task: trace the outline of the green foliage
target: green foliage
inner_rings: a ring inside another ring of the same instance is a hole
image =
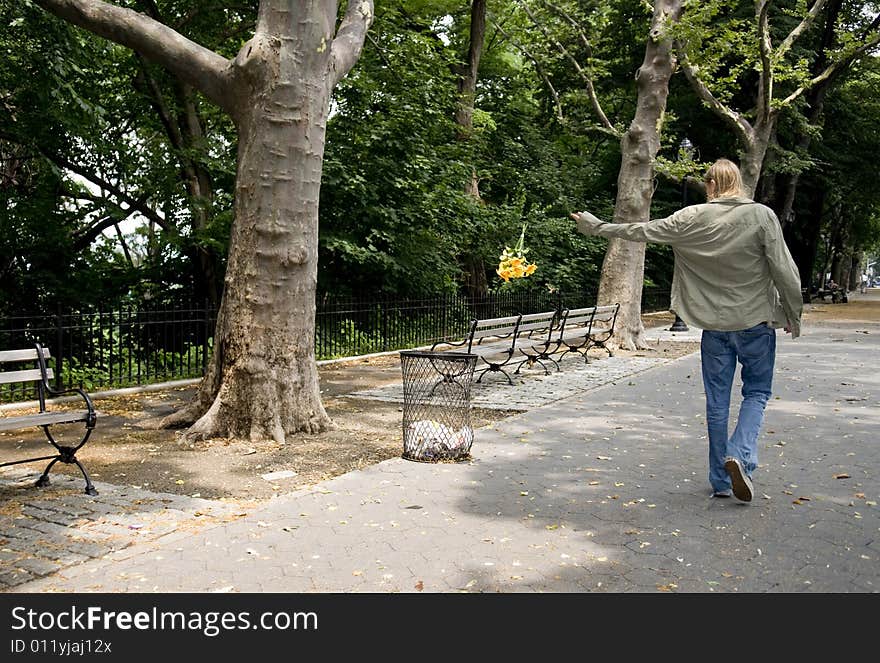
[[[590,78],[611,121],[622,131],[633,113],[636,93],[633,75],[641,63],[652,6],[641,0],[613,2],[556,0],[552,3],[499,0],[490,3],[471,134],[461,141],[455,123],[458,77],[469,39],[470,2],[463,0],[377,2],[375,21],[358,65],[335,90],[328,129],[320,209],[318,289],[341,294],[399,296],[461,292],[472,269],[484,269],[491,291],[571,292],[596,288],[606,242],[578,234],[567,213],[586,208],[610,220],[621,156],[616,139],[600,131],[584,80],[554,42],[562,43]],[[236,134],[230,119],[197,95],[193,103],[205,135],[182,146],[172,141],[151,89],[155,84],[172,118],[186,110],[173,76],[124,49],[46,15],[30,2],[0,1],[0,159],[0,308],[43,308],[122,297],[157,300],[199,295],[198,252],[207,250],[221,276],[233,216]],[[873,68],[865,67],[829,105],[837,121],[823,133],[788,113],[767,171],[773,175],[804,174],[819,186],[832,187],[853,220],[852,236],[868,243],[877,217],[871,176],[878,118]],[[709,0],[687,3],[686,17],[675,33],[719,98],[748,114],[755,97],[759,66],[753,1]],[[651,216],[665,216],[683,205],[680,178],[699,176],[717,156],[734,156],[738,146],[730,131],[702,106],[681,75],[672,80]],[[211,0],[159,0],[156,4],[163,20],[199,43],[232,58],[252,33],[258,2],[216,3]],[[818,36],[807,33],[784,59],[772,62],[778,99],[806,81]],[[530,277],[505,284],[494,274],[502,248],[515,241],[524,222],[528,224],[525,241],[539,269]],[[120,197],[72,175],[57,157],[109,182],[169,222],[168,232],[149,223]],[[782,0],[771,5],[771,39],[776,46],[804,14],[804,1]],[[841,58],[858,46],[852,35],[876,3],[845,3],[845,27],[832,55]],[[645,283],[668,286],[674,257],[667,247],[648,246]],[[210,179],[211,197],[194,199],[181,174],[187,165],[199,167]],[[121,222],[130,261],[111,225],[91,243],[78,241],[102,218]],[[354,346],[374,349],[378,340],[352,320],[345,324]],[[806,152],[793,145],[793,136],[810,131],[816,147]],[[109,368],[70,366],[84,380],[101,380],[87,372]],[[474,174],[479,182],[479,201],[464,191]],[[144,12],[150,3],[117,1]],[[684,137],[696,146],[691,154],[680,149]],[[536,26],[522,8],[526,3],[540,23]]]

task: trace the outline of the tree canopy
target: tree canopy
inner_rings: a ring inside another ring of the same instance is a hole
[[[469,53],[471,2],[402,0],[380,3],[358,64],[334,91],[328,124],[319,213],[318,290],[345,295],[411,296],[463,290],[468,278],[462,246],[481,260],[490,289],[597,290],[606,242],[576,234],[567,212],[585,208],[611,219],[620,162],[619,136],[636,109],[636,80],[651,16],[644,3],[630,0],[614,3],[529,0],[490,0],[486,5],[485,39],[474,94],[473,131],[466,142],[457,137],[458,80]],[[231,118],[180,77],[150,59],[46,14],[32,1],[0,0],[0,44],[5,56],[0,63],[0,306],[7,311],[93,303],[125,296],[137,300],[174,297],[219,300],[232,222],[238,136]],[[769,139],[757,196],[782,214],[786,176],[799,175],[789,236],[806,282],[821,269],[825,251],[852,256],[877,244],[877,201],[864,177],[872,171],[873,127],[877,126],[875,51],[877,2],[717,1],[686,4],[678,38],[683,55],[718,103],[754,125],[769,71],[775,90],[770,106],[779,120]],[[683,204],[681,177],[696,174],[707,161],[743,151],[743,140],[679,67],[672,77],[655,178],[652,216],[665,215]],[[115,3],[149,15],[212,51],[233,58],[256,26],[258,2],[217,3],[206,0],[128,0]],[[493,273],[502,248],[515,242],[524,226],[536,274],[506,284]],[[811,117],[810,84],[828,65],[851,57],[860,55],[830,81],[821,116]],[[672,269],[669,249],[648,246],[645,283],[668,285]],[[467,194],[465,184],[474,173],[478,181],[479,200]],[[822,40],[834,10],[833,40]],[[828,193],[815,213],[817,187]],[[684,196],[692,204],[700,194],[692,186]],[[693,147],[690,157],[679,149],[686,138]]]

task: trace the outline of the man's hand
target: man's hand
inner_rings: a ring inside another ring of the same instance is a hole
[[[570,214],[570,217],[576,221],[580,232],[587,235],[591,235],[596,234],[596,230],[603,225],[605,225],[604,222],[588,212],[578,212]]]

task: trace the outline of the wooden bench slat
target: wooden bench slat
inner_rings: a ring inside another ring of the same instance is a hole
[[[38,369],[29,369],[27,370],[0,372],[0,384],[7,384],[21,382],[30,382],[42,380],[42,372]],[[47,377],[51,380],[54,376],[52,369],[47,369]]]
[[[4,417],[0,418],[0,430],[15,430],[29,427],[86,421],[88,418],[88,411],[64,411],[58,412],[44,413],[13,417]]]
[[[31,360],[36,360],[38,355],[36,349],[10,350],[4,351],[0,351],[0,363],[6,363],[19,362]],[[43,356],[47,359],[51,357],[50,352],[47,348],[43,348]]]

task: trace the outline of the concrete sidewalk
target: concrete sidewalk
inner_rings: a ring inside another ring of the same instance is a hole
[[[793,342],[780,332],[776,381],[759,448],[760,465],[755,475],[756,498],[751,504],[709,498],[703,398],[698,356],[691,355],[507,419],[476,434],[472,463],[424,464],[395,459],[259,504],[245,515],[237,512],[195,529],[177,530],[15,587],[12,591],[193,592],[540,592],[712,592],[872,592],[880,590],[880,480],[880,425],[879,324],[840,323],[806,328],[804,336]]]

